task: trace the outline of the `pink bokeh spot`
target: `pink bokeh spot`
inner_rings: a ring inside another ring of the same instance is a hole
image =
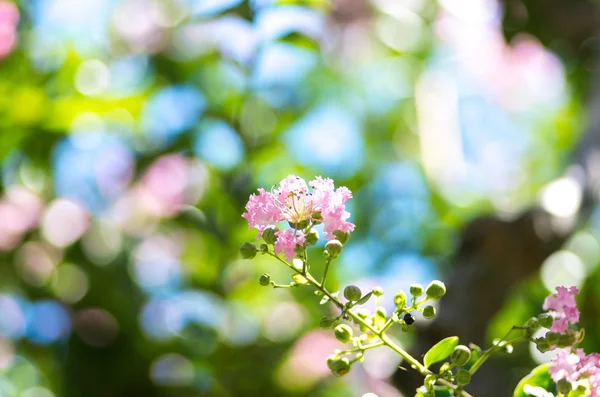
[[[17,8],[14,4],[6,2],[0,2],[0,58],[10,54],[15,47],[17,40],[17,34],[16,29],[19,18],[19,12]]]

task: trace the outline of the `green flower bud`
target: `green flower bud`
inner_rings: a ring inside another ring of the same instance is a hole
[[[311,246],[316,244],[319,238],[319,234],[317,230],[313,229],[311,229],[309,233],[306,236],[306,244],[307,246]]]
[[[458,385],[466,385],[470,383],[471,379],[471,375],[468,370],[463,369],[459,369],[455,376]]]
[[[260,251],[263,253],[267,253],[269,252],[269,248],[268,245],[263,243],[263,244],[260,245]]]
[[[333,325],[334,319],[325,316],[320,319],[320,327],[324,329],[329,329]]]
[[[353,333],[352,329],[347,325],[345,324],[339,324],[335,329],[335,335],[338,340],[339,341],[343,343],[347,343],[350,339],[352,337]]]
[[[398,309],[403,309],[406,303],[406,295],[403,291],[399,290],[396,294],[394,298],[394,303]]]
[[[536,343],[537,349],[542,353],[544,353],[550,350],[551,348],[550,344],[543,338],[538,338],[534,340],[534,343]]]
[[[433,280],[435,281],[430,282],[426,290],[426,295],[429,299],[433,299],[435,300],[439,299],[446,294],[446,288],[443,282],[437,280]]]
[[[256,255],[258,251],[255,245],[251,243],[247,242],[246,242],[241,245],[240,249],[240,253],[243,259],[253,259]]]
[[[373,295],[375,295],[377,297],[381,297],[383,294],[384,293],[382,288],[380,287],[375,287],[373,290]]]
[[[551,345],[553,345],[557,344],[558,340],[559,340],[560,334],[556,332],[547,332],[545,336],[546,341]]]
[[[576,335],[569,333],[568,334],[560,335],[556,344],[558,347],[562,348],[572,346],[576,341]]]
[[[436,380],[436,376],[431,374],[425,377],[424,383],[424,387],[428,390],[432,390],[435,382]]]
[[[410,294],[416,297],[421,296],[423,293],[423,286],[420,284],[412,284],[409,290]]]
[[[270,275],[265,273],[260,277],[259,282],[261,286],[267,286],[270,284],[271,280],[271,279]]]
[[[542,313],[537,317],[539,321],[539,325],[545,328],[549,328],[551,327],[553,322],[553,318],[550,314],[546,313]]]
[[[311,213],[311,218],[314,223],[320,223],[323,219],[322,215],[320,211],[315,211]]]
[[[347,300],[352,301],[357,301],[361,298],[362,294],[361,290],[357,286],[353,285],[349,285],[351,286],[347,286],[344,290],[344,296]]]
[[[426,319],[430,319],[434,317],[436,313],[436,311],[434,307],[430,305],[428,306],[426,306],[423,310],[423,315]]]
[[[325,244],[325,249],[330,256],[334,259],[338,257],[341,252],[342,252],[343,246],[341,242],[337,240],[331,240]]]
[[[525,322],[524,327],[526,328],[526,332],[529,337],[539,328],[539,321],[536,317],[532,317]]]
[[[560,379],[557,383],[557,390],[559,393],[559,395],[567,396],[572,390],[572,383],[565,379]]]
[[[469,362],[471,357],[471,353],[470,349],[466,346],[462,345],[455,346],[455,348],[451,356],[451,362],[456,366],[462,366]]]
[[[349,360],[345,357],[340,359],[336,360],[332,363],[330,368],[332,372],[336,377],[340,377],[346,374],[350,371],[351,366]]]
[[[263,240],[267,243],[271,245],[275,243],[277,238],[276,233],[279,229],[275,227],[271,227],[264,230],[262,236]]]
[[[339,359],[339,356],[336,354],[332,354],[327,357],[327,361],[326,362],[329,369],[331,369],[334,362]]]
[[[385,320],[387,317],[387,313],[385,308],[383,307],[379,307],[376,309],[375,316],[381,318]]]
[[[288,222],[291,228],[298,230],[302,230],[306,228],[308,226],[309,222],[308,220],[303,220],[297,223]]]
[[[333,232],[333,234],[340,243],[344,245],[349,240],[350,236],[350,234],[345,232],[339,231],[341,230],[337,230]]]

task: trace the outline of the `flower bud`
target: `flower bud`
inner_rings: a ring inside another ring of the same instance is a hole
[[[329,356],[328,355],[326,363],[329,369],[331,369],[333,363],[339,358],[337,354],[333,354]]]
[[[437,280],[433,280],[435,281],[430,282],[426,290],[426,294],[429,299],[431,299],[435,300],[439,299],[446,294],[446,288],[443,282]]]
[[[336,377],[340,377],[348,373],[349,371],[351,366],[349,361],[348,358],[344,357],[335,361],[332,363],[330,368],[332,372]]]
[[[567,333],[569,334],[564,334],[560,335],[556,344],[558,347],[563,348],[572,346],[576,341],[576,335],[575,335],[571,333]]]
[[[338,340],[339,341],[343,343],[347,343],[350,339],[352,337],[353,333],[352,329],[347,325],[345,324],[339,324],[335,329],[335,335]]]
[[[264,253],[268,253],[269,252],[269,248],[268,245],[263,243],[263,244],[260,245],[260,252]]]
[[[423,293],[423,286],[420,284],[412,284],[409,290],[410,294],[416,297],[421,296]]]
[[[551,327],[553,322],[553,318],[550,314],[546,313],[542,313],[537,317],[539,321],[539,325],[545,328],[549,328]]]
[[[549,343],[543,338],[538,338],[533,341],[536,345],[538,350],[542,353],[544,353],[552,349]]]
[[[353,285],[349,285],[351,286],[347,286],[344,290],[344,296],[347,300],[352,301],[357,301],[361,298],[362,294],[361,290],[357,286]]]
[[[263,231],[262,237],[264,241],[268,244],[272,244],[271,245],[275,243],[277,238],[276,233],[279,230],[275,227],[269,227]]]
[[[320,211],[315,211],[311,213],[311,218],[314,223],[320,223],[323,219],[322,215]]]
[[[333,232],[333,234],[336,238],[339,241],[344,245],[349,240],[350,236],[350,234],[345,232],[339,231],[341,230],[337,230]]]
[[[471,375],[468,370],[463,369],[459,369],[455,376],[458,385],[466,385],[470,383],[471,379]]]
[[[302,230],[306,228],[308,226],[309,222],[308,220],[303,220],[297,223],[289,222],[288,220],[288,224],[289,224],[291,228],[298,230]]]
[[[428,306],[426,306],[423,310],[423,315],[426,319],[430,319],[434,317],[436,313],[436,311],[434,307],[430,305]]]
[[[270,275],[265,273],[265,274],[262,275],[259,280],[259,284],[262,286],[267,286],[270,284],[271,280],[271,279]]]
[[[525,322],[524,327],[526,328],[526,332],[528,336],[531,336],[539,327],[539,321],[536,317],[532,317]]]
[[[455,346],[455,348],[451,356],[451,362],[456,366],[462,366],[468,363],[471,357],[471,353],[470,349],[466,346],[462,345]]]
[[[377,297],[381,297],[383,294],[384,293],[382,288],[378,286],[373,289],[373,295],[375,295]]]
[[[560,334],[556,332],[547,332],[545,336],[545,338],[548,343],[548,344],[553,345],[557,344],[558,340],[559,340]]]
[[[398,309],[403,309],[406,303],[406,296],[404,292],[400,290],[399,290],[396,294],[394,298],[394,303]]]
[[[311,246],[316,244],[319,238],[319,234],[317,230],[313,229],[311,229],[309,233],[306,236],[306,244],[307,246]]]
[[[330,256],[334,259],[338,257],[341,252],[342,252],[343,246],[341,242],[337,240],[331,240],[325,244],[325,249]]]
[[[381,318],[385,320],[387,317],[387,313],[385,308],[383,307],[379,307],[376,309],[375,316]]]
[[[334,321],[332,318],[328,317],[325,316],[320,319],[320,327],[324,329],[330,329]]]
[[[251,243],[247,242],[246,242],[241,245],[240,249],[240,253],[243,259],[253,259],[256,255],[258,251],[255,245]]]
[[[572,391],[572,384],[568,380],[563,378],[558,381],[556,385],[557,385],[557,390],[559,393],[559,395],[566,396]]]

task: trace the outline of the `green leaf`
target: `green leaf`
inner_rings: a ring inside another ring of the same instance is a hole
[[[550,376],[548,371],[550,364],[546,363],[541,365],[540,365],[532,370],[529,375],[525,376],[518,384],[514,390],[513,397],[524,397],[535,396],[540,397],[553,396],[552,393],[556,391],[556,386]],[[537,389],[541,389],[547,394],[538,394],[542,392]]]
[[[424,364],[426,368],[433,364],[443,360],[450,356],[455,348],[458,344],[459,340],[457,336],[451,336],[453,337],[448,337],[442,340],[433,346],[424,356]]]
[[[373,293],[373,291],[370,292],[357,301],[356,302],[354,306],[363,304],[367,302],[372,295]]]

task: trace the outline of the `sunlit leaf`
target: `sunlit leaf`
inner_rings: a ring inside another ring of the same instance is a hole
[[[424,356],[424,364],[426,368],[433,364],[441,361],[445,359],[451,355],[454,349],[458,345],[459,339],[457,336],[448,337],[443,339],[432,347]]]

